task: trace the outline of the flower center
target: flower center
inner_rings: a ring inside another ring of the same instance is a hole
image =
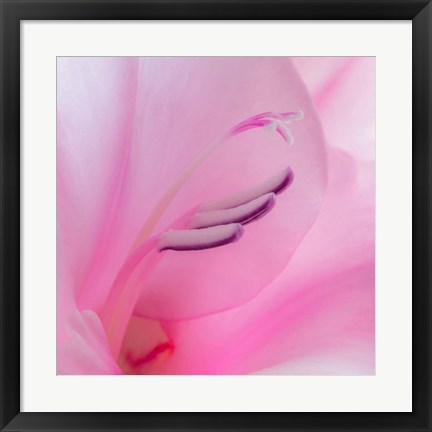
[[[231,128],[224,136],[207,147],[178,179],[161,199],[138,234],[129,254],[117,275],[103,309],[101,317],[113,355],[117,358],[130,319],[143,286],[143,282],[156,267],[167,251],[194,251],[218,247],[238,241],[244,233],[244,225],[259,220],[276,205],[276,195],[281,193],[292,183],[294,176],[293,171],[288,167],[276,175],[239,194],[226,197],[221,200],[204,203],[193,208],[176,220],[167,231],[150,237],[158,221],[178,192],[196,170],[212,153],[220,145],[236,135],[255,128],[264,128],[271,131],[275,131],[291,146],[294,141],[288,125],[303,118],[302,111],[282,113],[266,112],[249,118]]]
[[[303,119],[303,111],[296,112],[287,112],[283,113],[269,112],[263,113],[250,117],[234,126],[224,135],[219,139],[210,144],[179,177],[158,203],[144,224],[137,236],[131,248],[131,252],[149,237],[152,233],[157,223],[169,205],[180,190],[193,174],[202,164],[219,146],[235,136],[252,129],[257,128],[263,128],[270,131],[276,131],[284,140],[288,145],[292,145],[294,141],[289,125],[293,122],[298,121]]]

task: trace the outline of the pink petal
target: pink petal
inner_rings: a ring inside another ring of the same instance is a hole
[[[301,76],[310,91],[323,125],[327,140],[331,145],[347,151],[357,157],[373,161],[375,154],[375,57],[304,57],[293,59],[294,63],[298,69]]]
[[[288,293],[253,301],[236,310],[200,319],[165,325],[165,330],[175,347],[173,353],[165,362],[147,370],[151,374],[246,374],[258,372],[282,364],[283,368],[274,368],[276,373],[282,372],[304,374],[324,374],[324,370],[313,366],[325,360],[327,373],[346,374],[374,374],[374,325],[373,302],[373,288],[374,270],[372,264],[339,273],[328,279],[322,279],[316,284],[304,285],[299,293]],[[335,372],[336,365],[341,369]]]
[[[59,60],[58,125],[59,156],[58,167],[59,226],[67,249],[65,253],[72,266],[73,282],[79,308],[100,311],[111,288],[117,273],[130,252],[138,233],[161,197],[204,148],[227,131],[235,123],[249,116],[268,110],[304,110],[306,119],[292,127],[297,142],[290,150],[276,134],[263,131],[249,132],[233,140],[218,151],[195,175],[160,220],[158,228],[166,227],[182,213],[200,202],[223,196],[262,180],[287,164],[296,170],[297,183],[281,200],[278,212],[273,210],[273,224],[268,220],[260,221],[260,231],[251,225],[247,242],[236,252],[209,252],[210,258],[167,257],[154,280],[160,284],[166,274],[180,266],[179,286],[171,286],[177,277],[168,277],[170,283],[163,292],[154,293],[155,281],[145,285],[151,293],[146,314],[177,318],[206,313],[239,304],[254,295],[281,270],[300,239],[314,220],[325,184],[325,155],[321,130],[305,90],[288,60],[281,58],[71,58]],[[289,236],[289,243],[269,266],[261,270],[255,285],[242,291],[238,289],[239,281],[251,279],[250,272],[241,270],[264,253],[263,246],[282,233]],[[231,299],[221,292],[217,300],[212,293],[216,284],[211,279],[226,264],[234,276],[229,278],[237,286],[237,293],[226,287]],[[200,259],[209,262],[208,268],[191,281],[186,272],[201,265]],[[240,259],[253,242],[255,248],[243,264],[236,267],[227,263],[231,258]],[[294,218],[286,232],[284,213],[291,210]],[[180,291],[186,303],[191,300],[190,306],[179,306],[176,297]],[[308,186],[306,196],[302,188]]]
[[[256,298],[239,308],[200,319],[175,323],[165,323],[163,327],[174,347],[173,353],[165,362],[150,369],[147,373],[193,374],[241,374],[262,371],[266,373],[324,374],[374,374],[374,195],[373,191],[374,173],[372,164],[356,163],[349,156],[339,151],[331,151],[329,161],[329,172],[331,176],[327,193],[317,221],[306,236],[283,274]],[[322,362],[322,368],[314,367]]]
[[[100,374],[112,375],[122,373],[116,364],[108,345],[105,334],[98,316],[92,311],[78,311],[74,291],[74,278],[71,269],[74,262],[65,258],[65,252],[67,245],[62,238],[62,230],[58,230],[57,236],[58,240],[57,249],[57,308],[56,343],[57,353],[57,374],[75,375]]]
[[[102,326],[99,319],[95,313],[91,311],[85,311],[81,312],[77,312],[69,318],[66,324],[68,333],[67,340],[57,344],[57,374],[68,375],[110,375],[122,373],[116,364],[110,352]]]
[[[112,225],[116,222],[115,214],[122,188],[126,163],[129,157],[136,94],[138,62],[133,58],[90,58],[62,57],[58,59],[57,90],[57,154],[58,189],[57,194],[59,231],[63,253],[72,273],[75,294],[78,298],[82,293],[82,288],[109,237]]]
[[[172,167],[162,172],[159,178],[172,177],[183,162],[193,160],[200,150],[222,135],[235,123],[254,114],[271,110],[284,112],[302,109],[305,119],[291,125],[295,143],[291,148],[275,133],[264,130],[249,131],[222,145],[199,169],[180,192],[159,223],[160,228],[169,224],[174,218],[196,204],[224,197],[249,188],[289,166],[294,170],[294,182],[287,191],[277,196],[275,209],[258,221],[246,226],[244,235],[237,243],[209,250],[183,253],[179,252],[168,252],[151,277],[142,283],[142,294],[135,314],[152,319],[176,320],[199,316],[231,308],[247,301],[254,296],[278,275],[286,265],[293,252],[316,218],[326,183],[326,158],[321,128],[306,91],[291,65],[286,59],[268,58],[221,58],[217,59],[191,59],[180,66],[180,76],[170,92],[169,106],[182,105],[178,110],[181,126],[175,128],[177,121],[175,117],[166,135],[176,132],[172,139],[168,138],[163,142],[171,146],[176,159],[166,154],[164,161]],[[188,75],[183,77],[183,66],[189,70]],[[179,82],[188,88],[179,87]],[[181,97],[176,95],[182,89]]]

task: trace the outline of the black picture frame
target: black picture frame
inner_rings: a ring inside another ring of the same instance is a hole
[[[431,286],[431,118],[432,5],[430,1],[422,0],[230,0],[176,0],[1,0],[1,157],[1,249],[0,374],[0,431],[7,431],[181,431],[335,431],[431,431]],[[20,412],[20,166],[20,20],[126,20],[130,19],[179,19],[202,20],[217,19],[318,20],[412,20],[413,30],[413,314],[413,413],[108,413],[40,413]]]

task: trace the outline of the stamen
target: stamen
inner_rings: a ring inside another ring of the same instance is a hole
[[[266,214],[274,207],[276,200],[275,193],[269,193],[245,204],[234,208],[210,211],[199,213],[195,215],[190,224],[190,228],[198,229],[233,223],[240,223],[243,225],[256,220]]]
[[[218,147],[229,139],[243,132],[256,128],[266,128],[275,129],[290,146],[293,142],[292,135],[288,125],[303,118],[303,111],[296,112],[287,112],[283,113],[269,112],[250,117],[234,126],[224,135],[205,148],[193,163],[184,171],[160,200],[142,227],[131,247],[131,252],[149,237],[165,211],[180,190],[198,168]],[[245,201],[232,205],[231,207],[237,206],[245,203],[266,193],[272,192],[272,190],[268,190],[258,195],[255,195]]]
[[[260,184],[248,190],[217,201],[210,202],[203,204],[201,210],[206,211],[226,209],[237,207],[269,193],[278,194],[287,188],[292,182],[294,178],[294,174],[289,166],[278,174],[266,180]]]
[[[162,234],[159,242],[158,249],[160,252],[166,250],[184,251],[201,250],[222,246],[231,243],[235,242],[240,239],[244,231],[241,224],[230,224],[202,229],[180,230],[176,231],[172,230]]]
[[[115,358],[118,356],[126,329],[143,284],[165,255],[157,252],[168,250],[183,251],[207,249],[229,244],[240,239],[244,231],[242,225],[258,219],[268,212],[275,204],[275,195],[283,191],[292,183],[294,176],[289,166],[277,175],[263,182],[252,189],[218,201],[208,203],[190,210],[170,226],[175,229],[159,235],[152,234],[165,211],[181,189],[194,173],[211,155],[217,148],[236,135],[257,128],[263,128],[278,132],[287,143],[292,144],[293,140],[288,124],[303,119],[302,111],[281,113],[268,112],[253,116],[237,124],[203,150],[185,171],[181,173],[157,204],[138,233],[124,262],[116,276],[105,304],[101,319],[106,330],[110,346]],[[191,224],[193,229],[181,230]],[[201,212],[194,218],[197,211]]]

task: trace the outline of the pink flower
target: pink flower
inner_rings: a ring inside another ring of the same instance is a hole
[[[373,155],[374,137],[360,141],[365,125],[363,116],[354,117],[336,134],[338,111],[328,108],[351,95],[354,107],[364,101],[366,114],[373,120],[373,97],[345,83],[338,68],[331,69],[319,80],[314,74],[316,63],[296,60],[301,76],[288,58],[59,58],[58,63],[58,344],[57,369],[62,374],[168,373],[173,374],[303,373],[361,374],[374,372],[374,164],[363,155]],[[336,137],[333,146],[326,143],[319,118],[323,118],[326,136]],[[373,71],[373,62],[367,59],[365,68]],[[358,70],[354,64],[348,78]],[[350,137],[355,146],[344,144]]]

